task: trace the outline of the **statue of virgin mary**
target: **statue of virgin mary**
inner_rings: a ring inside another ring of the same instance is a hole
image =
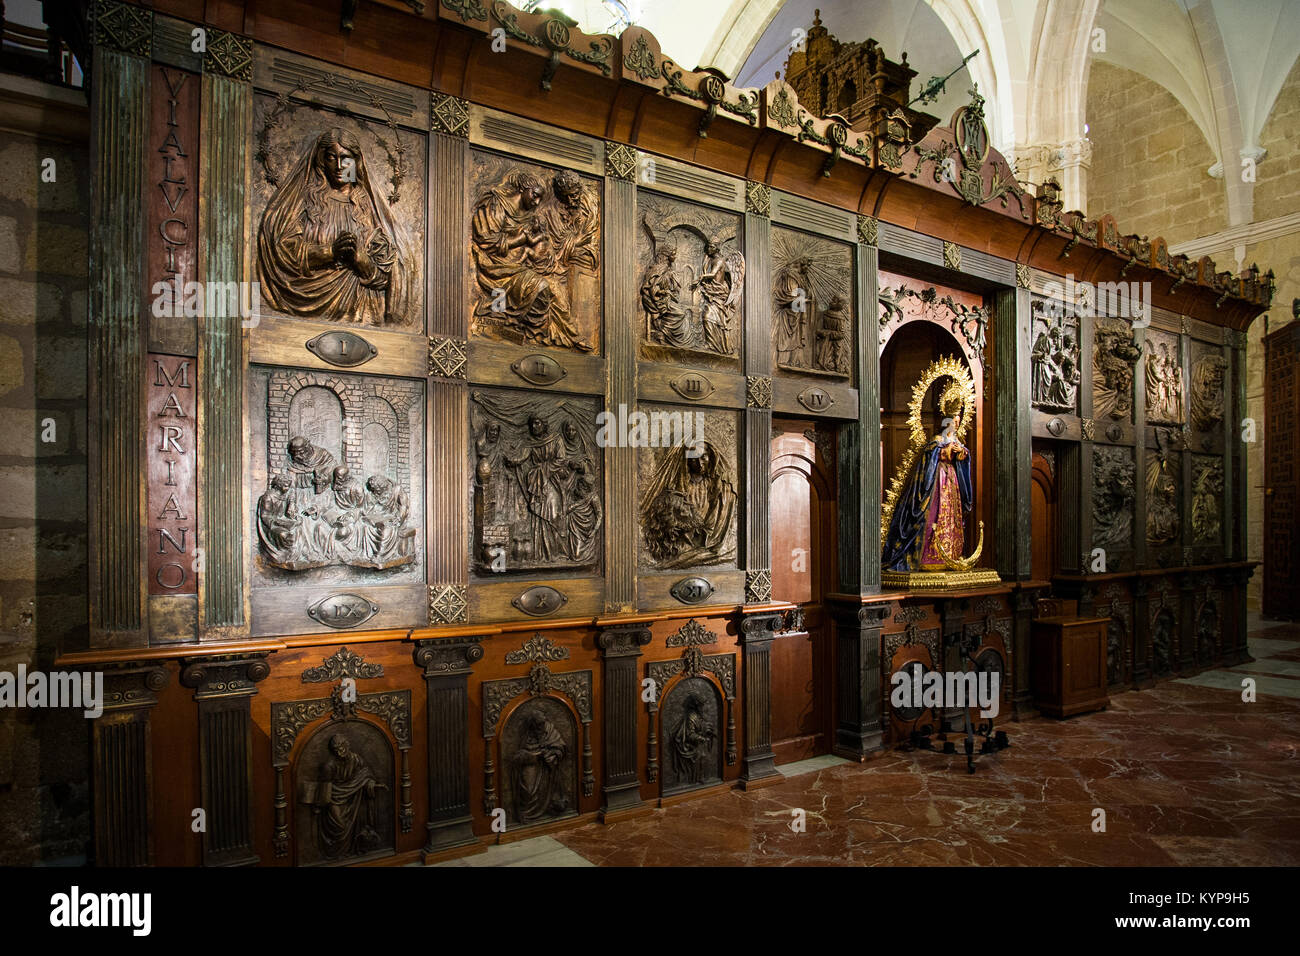
[[[281,185],[268,204],[259,228],[257,269],[261,295],[277,312],[368,325],[406,325],[412,322],[410,295],[415,271],[403,233],[372,185],[359,140],[354,133],[336,127],[322,133]]]
[[[890,490],[882,520],[882,585],[889,587],[926,588],[964,587],[998,582],[997,572],[973,567],[983,548],[982,524],[974,553],[964,557],[966,514],[974,509],[973,482],[970,451],[962,440],[969,425],[975,402],[974,384],[966,367],[954,358],[944,358],[931,365],[914,388],[910,407],[911,445],[899,467]],[[951,380],[939,396],[938,407],[941,416],[938,431],[927,440],[921,417],[921,405],[931,385],[945,377]]]
[[[922,447],[893,510],[882,558],[882,568],[893,571],[917,571],[946,570],[952,557],[962,555],[964,548],[964,513],[972,510],[973,498],[969,451],[957,436],[963,410],[963,394],[960,386],[953,383],[943,393],[939,402],[942,415],[939,432]]]

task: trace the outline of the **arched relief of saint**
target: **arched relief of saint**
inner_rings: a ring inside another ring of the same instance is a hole
[[[382,194],[374,187],[359,137],[351,131],[335,127],[319,134],[270,199],[259,225],[257,267],[261,298],[274,310],[288,315],[375,326],[410,326],[417,323],[418,266],[413,248]]]

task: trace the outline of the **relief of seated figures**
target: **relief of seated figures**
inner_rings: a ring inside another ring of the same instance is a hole
[[[269,565],[295,571],[338,564],[361,568],[386,569],[405,566],[417,560],[414,548],[416,529],[405,525],[410,513],[407,494],[395,481],[380,475],[370,476],[363,484],[327,450],[312,445],[308,439],[298,435],[288,442],[288,470],[272,477],[267,491],[258,499],[257,522],[261,553]]]

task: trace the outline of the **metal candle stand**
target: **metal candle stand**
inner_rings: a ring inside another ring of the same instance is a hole
[[[972,724],[969,707],[961,707],[965,734],[964,745],[968,773],[975,773],[975,739],[977,734],[982,738],[979,754],[991,754],[1011,746],[1005,730],[994,730],[992,718],[982,719],[977,727]],[[928,724],[919,729],[914,725],[909,737],[910,745],[917,749],[934,751],[935,747],[934,738],[942,743],[942,753],[949,755],[957,753],[956,744],[942,728],[942,718],[939,732],[935,735],[933,726]],[[971,669],[978,670],[980,665],[972,653],[976,642],[961,639],[961,651]]]

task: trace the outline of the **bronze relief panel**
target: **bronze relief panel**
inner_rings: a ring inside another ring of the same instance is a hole
[[[521,345],[561,348],[586,353],[599,352],[602,314],[603,233],[601,193],[597,180],[569,170],[562,170],[490,153],[472,152],[470,180],[470,231],[467,248],[471,295],[469,304],[471,336]]]
[[[1095,420],[1131,423],[1133,419],[1134,385],[1134,370],[1142,352],[1142,346],[1138,343],[1128,320],[1098,317],[1094,325],[1093,368],[1093,414]]]
[[[411,584],[423,581],[424,451],[424,383],[412,380],[273,367],[254,366],[250,376],[251,470],[254,499],[250,544],[254,553],[254,584],[264,586],[291,584]]]
[[[1219,347],[1193,341],[1191,357],[1189,397],[1191,423],[1197,431],[1207,433],[1219,432],[1225,416],[1225,381],[1228,364]]]
[[[471,563],[475,573],[486,577],[513,572],[570,569],[594,570],[599,567],[604,545],[604,453],[597,443],[597,399],[511,390],[482,388],[471,391],[469,406],[472,528]]]
[[[720,695],[714,685],[704,676],[687,676],[676,683],[663,700],[660,710],[660,723],[664,746],[662,794],[667,795],[705,787],[721,782],[724,733]]]
[[[1078,392],[1081,375],[1079,351],[1079,331],[1077,319],[1067,314],[1063,306],[1053,300],[1035,298],[1032,305],[1031,357],[1032,369],[1032,406],[1045,411],[1059,413],[1076,414],[1078,409]]]
[[[1162,446],[1154,450],[1148,449],[1146,456],[1145,487],[1146,497],[1146,538],[1148,544],[1157,547],[1172,546],[1178,544],[1181,527],[1181,455]]]
[[[772,358],[774,367],[780,372],[851,382],[851,370],[856,352],[854,333],[856,325],[853,308],[854,258],[852,248],[846,244],[774,225],[771,232],[772,254]]]
[[[1093,547],[1101,547],[1109,550],[1130,550],[1133,545],[1134,508],[1136,492],[1136,471],[1132,450],[1124,447],[1098,445],[1093,447],[1092,492],[1093,525],[1092,538]]]
[[[1146,338],[1143,362],[1143,378],[1145,390],[1146,420],[1150,423],[1178,425],[1184,422],[1184,383],[1179,336],[1149,328]]]
[[[424,332],[424,290],[426,154],[424,135],[389,123],[313,108],[286,95],[278,97],[260,95],[255,98],[254,125],[259,140],[253,180],[252,217],[256,230],[253,247],[260,316],[278,315],[417,333]]]
[[[737,463],[738,418],[735,412],[670,407],[642,406],[650,420],[679,413],[690,425],[689,436],[684,427],[671,445],[664,441],[639,448],[637,461],[640,527],[639,565],[644,571],[737,566],[737,529],[741,506],[738,493],[741,486]]]
[[[641,190],[637,202],[637,263],[641,358],[652,361],[690,363],[737,368],[740,362],[743,318],[743,291],[746,265],[742,250],[742,219],[738,215]],[[695,401],[698,396],[682,391],[683,396]]]
[[[1224,500],[1224,465],[1221,457],[1205,455],[1192,455],[1192,509],[1191,518],[1193,543],[1202,546],[1218,545],[1221,541],[1222,523],[1222,512]]]

